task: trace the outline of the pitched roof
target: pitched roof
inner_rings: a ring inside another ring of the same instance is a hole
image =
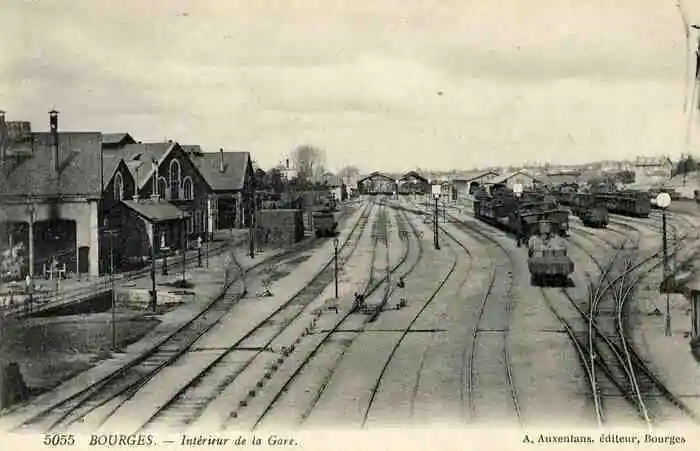
[[[468,182],[485,177],[485,176],[492,175],[496,177],[500,174],[494,171],[469,171],[471,172],[461,173],[451,179],[454,181],[466,181]]]
[[[105,161],[109,161],[111,166],[113,158],[117,160],[113,170],[112,175],[118,164],[118,159],[124,159],[133,176],[136,180],[135,171],[139,168],[139,190],[145,186],[153,171],[152,162],[155,159],[159,164],[166,156],[177,144],[173,142],[163,142],[161,143],[142,143],[130,144],[118,149],[104,149]],[[108,178],[104,181],[108,184]]]
[[[214,191],[234,191],[243,189],[245,181],[246,169],[250,162],[250,153],[245,151],[237,151],[233,152],[223,152],[223,173],[221,167],[222,152],[205,152],[198,155],[194,154],[190,155],[191,160],[204,178]]]
[[[357,183],[360,183],[371,178],[379,177],[384,179],[387,180],[395,181],[396,179],[390,175],[376,171],[375,171],[370,174],[359,179]]]
[[[150,222],[158,223],[159,222],[178,220],[182,217],[189,217],[190,214],[180,209],[176,206],[168,202],[148,199],[138,200],[140,201],[132,200],[121,201],[125,206]]]
[[[59,132],[59,144],[61,160],[59,174],[55,175],[53,167],[53,150],[50,144],[50,134],[46,132],[32,132],[30,142],[17,144],[26,150],[22,156],[13,156],[0,163],[0,195],[9,196],[79,196],[100,197],[102,192],[101,173],[102,134],[98,132]],[[8,141],[8,150],[12,151],[15,145],[14,141]]]
[[[397,179],[401,180],[405,180],[409,178],[413,178],[428,184],[428,179],[424,177],[417,172],[412,170],[402,175]]]
[[[129,133],[102,133],[102,142],[104,147],[110,147],[122,144],[127,144],[136,142],[133,138]]]
[[[536,177],[524,171],[513,171],[515,172],[510,172],[494,178],[488,181],[491,184],[498,184],[503,183],[512,178],[519,175],[522,175],[538,181],[544,181],[540,177]]]

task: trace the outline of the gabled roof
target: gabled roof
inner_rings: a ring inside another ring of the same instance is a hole
[[[493,171],[470,171],[472,172],[462,173],[452,178],[453,181],[469,182],[486,177],[491,175],[497,177],[500,173]]]
[[[31,142],[19,144],[28,151],[24,155],[9,157],[0,163],[0,196],[77,196],[100,197],[102,192],[101,174],[102,134],[98,132],[59,132],[60,170],[57,176],[53,168],[53,150],[50,144],[50,136],[48,132],[31,132]],[[7,141],[8,150],[12,151],[15,142]]]
[[[119,149],[104,149],[105,161],[110,160],[117,159],[116,165],[112,171],[112,175],[118,164],[118,159],[122,159],[126,162],[127,166],[132,172],[132,176],[136,179],[135,172],[138,167],[139,171],[139,190],[145,186],[153,172],[152,160],[157,160],[158,166],[177,145],[175,142],[164,142],[160,143],[143,143],[129,144]],[[109,182],[105,179],[105,183]]]
[[[419,174],[418,172],[414,171],[409,171],[398,178],[398,181],[401,181],[406,180],[410,178],[414,178],[424,183],[429,183],[427,179]]]
[[[191,154],[190,159],[201,174],[214,191],[234,191],[243,190],[245,183],[246,169],[251,163],[250,153],[246,151],[236,151],[232,152],[223,152],[223,173],[221,167],[222,152],[206,152],[199,155]]]
[[[382,178],[389,181],[396,181],[394,178],[386,174],[382,173],[378,171],[376,171],[358,180],[358,183],[362,183],[366,180],[374,178]]]
[[[500,176],[494,178],[488,181],[489,184],[501,184],[514,177],[520,175],[530,178],[534,181],[544,182],[541,177],[536,177],[524,171],[515,171],[513,172],[507,173]]]
[[[140,201],[130,200],[122,201],[122,204],[143,218],[150,222],[155,223],[178,220],[182,217],[189,217],[190,214],[180,209],[173,204],[163,201],[158,201],[149,199],[139,200]]]
[[[111,147],[137,143],[135,139],[128,133],[102,133],[102,139],[103,147]]]

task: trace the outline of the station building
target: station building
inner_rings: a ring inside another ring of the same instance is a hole
[[[54,262],[66,270],[64,274],[96,276],[107,271],[110,245],[115,252],[118,266],[124,266],[187,246],[200,236],[205,237],[219,228],[247,227],[252,210],[253,176],[251,157],[248,152],[201,153],[196,146],[181,146],[176,142],[140,143],[127,133],[75,132],[59,131],[57,110],[49,112],[49,132],[34,132],[29,121],[5,121],[5,113],[0,111],[0,251],[18,258],[18,274],[1,274],[0,278],[18,280],[28,274],[35,278],[44,276]]]

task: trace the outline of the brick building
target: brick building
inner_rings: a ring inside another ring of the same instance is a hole
[[[213,230],[249,227],[251,215],[249,213],[254,206],[250,197],[254,188],[254,174],[250,152],[240,151],[225,151],[221,149],[216,153],[205,153],[198,149],[198,146],[184,146],[189,150],[188,154],[197,169],[210,188],[208,200],[209,208],[208,220],[209,224],[208,229]]]
[[[100,203],[103,189],[102,170],[102,135],[98,132],[68,132],[58,131],[58,111],[50,111],[49,116],[49,132],[32,132],[30,122],[16,121],[5,121],[5,113],[0,111],[0,246],[4,248],[13,247],[21,243],[26,256],[22,274],[42,275],[44,268],[55,259],[73,273],[98,274]]]

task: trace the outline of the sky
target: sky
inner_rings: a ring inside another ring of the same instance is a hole
[[[677,155],[700,147],[700,110],[692,118],[683,109],[691,70],[682,18],[675,0],[434,0],[253,0],[148,0],[4,0],[0,17],[0,106],[10,120],[31,120],[33,129],[47,130],[49,109],[60,110],[60,129],[128,132],[143,142],[172,139],[183,144],[199,144],[207,151],[248,149],[263,168],[275,165],[299,145],[308,144],[323,148],[330,169],[352,164],[366,170],[403,171],[418,167],[448,170],[532,162],[573,163],[604,159],[626,159],[641,155]],[[700,23],[700,2],[683,0],[682,8],[689,23]],[[686,137],[689,121],[693,132],[688,143]]]

